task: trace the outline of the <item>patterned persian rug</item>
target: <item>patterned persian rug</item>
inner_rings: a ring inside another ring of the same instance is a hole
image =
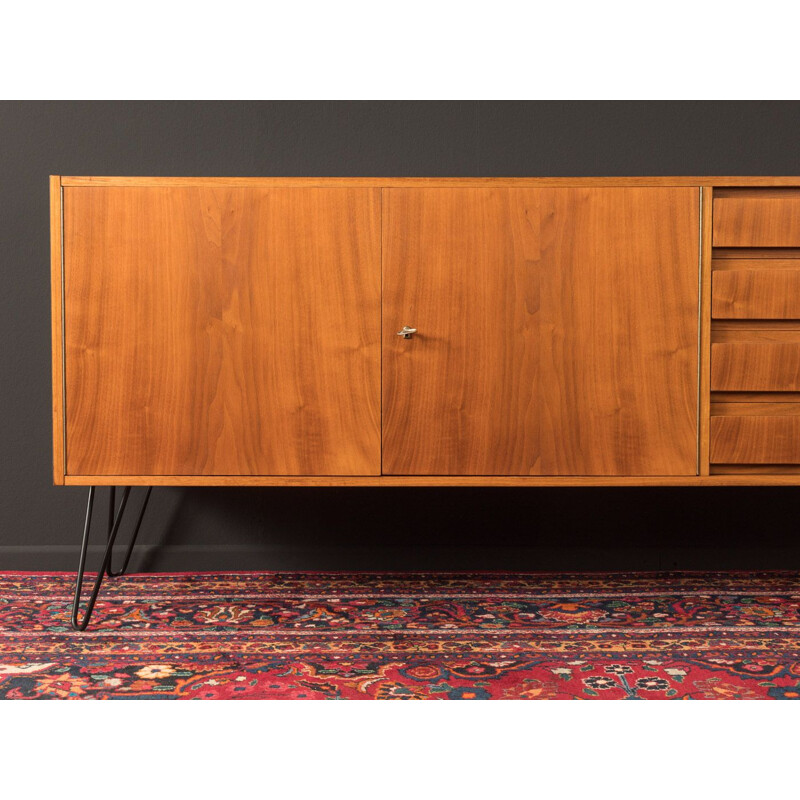
[[[792,572],[764,573],[468,574],[212,573],[130,575],[105,582],[89,631],[78,635],[67,626],[74,577],[69,573],[0,573],[0,698],[135,698],[460,699],[800,699],[800,576]]]

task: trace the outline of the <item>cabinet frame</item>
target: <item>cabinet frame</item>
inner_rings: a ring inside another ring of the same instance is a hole
[[[800,474],[709,474],[709,360],[711,336],[711,270],[712,194],[715,187],[799,187],[799,176],[759,177],[728,176],[537,178],[319,178],[50,176],[53,472],[54,485],[65,485],[280,486],[686,486],[717,485],[800,485]],[[121,186],[312,188],[376,188],[581,187],[696,187],[702,198],[699,226],[701,242],[698,276],[699,304],[699,348],[697,476],[617,476],[612,477],[550,476],[299,476],[71,475],[66,472],[64,296],[63,231],[63,187]]]

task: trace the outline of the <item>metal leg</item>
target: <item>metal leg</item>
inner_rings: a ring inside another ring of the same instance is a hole
[[[122,574],[127,567],[152,488],[148,488],[122,568],[119,572],[114,573],[110,567],[114,543],[118,533],[130,493],[130,487],[124,487],[118,510],[114,514],[115,502],[115,492],[113,488],[110,494],[109,513],[109,524],[106,547],[101,567],[98,572],[82,618],[79,618],[82,589],[96,487],[92,486],[89,490],[85,523],[73,604],[71,621],[74,629],[80,631],[85,630],[91,617],[103,579],[106,574],[113,576]]]
[[[113,528],[114,517],[116,508],[116,487],[112,486],[109,489],[108,521],[107,539],[110,538],[112,528]]]
[[[121,569],[116,572],[112,570],[110,557],[106,570],[106,574],[111,577],[117,577],[122,575],[126,572],[138,534],[148,503],[153,487],[148,487],[138,516],[128,548]],[[111,533],[113,514],[113,493],[109,514],[109,538]]]

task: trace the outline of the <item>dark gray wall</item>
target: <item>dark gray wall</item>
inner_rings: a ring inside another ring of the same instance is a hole
[[[0,307],[0,569],[74,569],[86,490],[51,485],[48,175],[463,176],[549,176],[667,174],[800,174],[800,103],[748,102],[103,102],[0,103],[0,263],[3,281]],[[799,567],[797,538],[800,491],[790,489],[179,489],[156,489],[134,566],[149,569],[613,569]]]

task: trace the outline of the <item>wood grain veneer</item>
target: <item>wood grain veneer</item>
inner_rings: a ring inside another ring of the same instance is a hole
[[[792,256],[788,257],[771,257],[763,254],[751,257],[742,257],[742,253],[753,253],[754,251],[748,249],[738,251],[738,257],[734,258],[726,256],[720,257],[718,251],[714,251],[712,265],[715,272],[723,270],[737,272],[742,271],[755,270],[761,273],[773,270],[800,270],[800,251],[791,250]]]
[[[699,286],[700,300],[700,313],[698,321],[699,350],[698,427],[698,441],[697,474],[708,475],[710,469],[709,446],[709,428],[711,330],[712,221],[713,197],[714,190],[712,186],[701,187],[701,229],[700,233],[701,263]]]
[[[765,476],[795,476],[800,477],[800,465],[788,464],[716,464],[712,466],[712,475],[716,476],[727,475],[735,475],[740,476],[747,475],[756,476],[757,481],[759,477],[763,480]]]
[[[509,177],[300,177],[268,177],[102,176],[63,176],[60,183],[64,186],[228,186],[274,188],[342,187],[359,188],[456,188],[483,187],[533,188],[550,187],[679,186],[699,187],[705,185],[720,187],[800,187],[800,176],[657,176]]]
[[[712,462],[723,464],[800,464],[800,415],[793,414],[784,416],[777,415],[761,416],[738,415],[734,416],[714,416],[711,420],[711,456]]]
[[[800,392],[713,392],[711,395],[711,404],[718,403],[768,403],[772,404],[777,403],[800,403]]]
[[[68,473],[121,475],[380,474],[380,191],[372,189],[278,189],[210,187],[101,187],[65,189],[66,424]]]
[[[800,342],[800,320],[714,320],[711,326],[711,342]]]
[[[715,247],[774,247],[785,248],[800,247],[800,191],[792,190],[762,191],[757,190],[733,192],[727,195],[717,193],[714,204],[713,243]]]
[[[62,305],[63,291],[62,260],[62,210],[60,176],[50,176],[50,240],[51,262],[51,312],[52,404],[53,454],[53,478],[56,485],[63,484],[65,473],[64,408],[63,337],[63,309]]]
[[[201,475],[196,476],[108,475],[66,475],[64,484],[72,486],[104,485],[157,486],[237,486],[260,487],[416,487],[507,487],[511,488],[558,487],[610,487],[614,486],[647,487],[683,486],[687,487],[769,485],[800,486],[800,475],[745,474],[727,475],[716,475],[712,465],[712,476],[541,476],[279,476],[251,475],[247,476]]]
[[[699,191],[692,188],[481,189],[385,189],[383,232],[383,472],[387,474],[470,475],[677,475],[697,472]],[[420,330],[411,341],[394,335],[405,323]]]
[[[793,269],[783,268],[785,262],[777,261],[781,268],[773,269],[750,268],[733,270],[714,270],[712,282],[712,317],[717,318],[740,319],[800,319],[800,260],[795,260]]]
[[[800,402],[795,401],[783,402],[779,400],[775,401],[723,402],[717,401],[710,403],[710,415],[715,416],[772,416],[776,415],[783,416],[800,414]]]
[[[712,343],[711,366],[711,391],[787,392],[800,391],[800,342],[743,342]]]
[[[713,251],[714,269],[726,268],[725,262],[731,260],[741,260],[746,259],[758,261],[761,267],[773,267],[772,261],[787,260],[800,258],[800,248],[721,248],[715,247]],[[736,268],[736,265],[732,265],[728,268]]]

